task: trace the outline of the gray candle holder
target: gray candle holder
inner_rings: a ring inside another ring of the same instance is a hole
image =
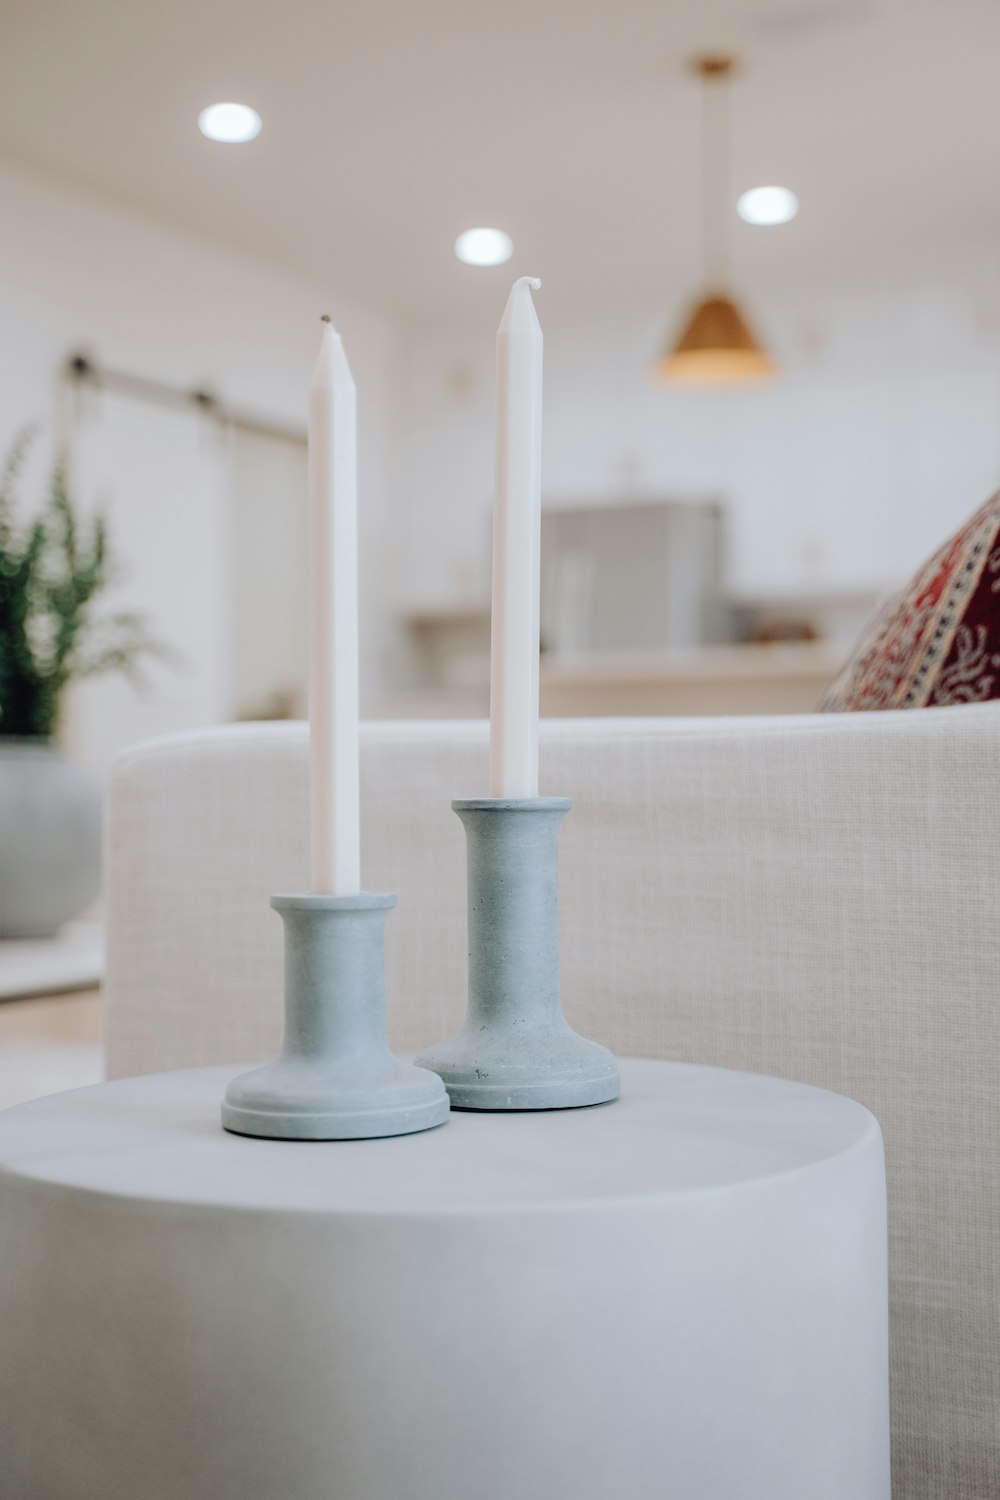
[[[621,1089],[615,1058],[605,1047],[578,1036],[565,1020],[560,1003],[558,914],[558,829],[571,801],[561,798],[461,800],[451,804],[467,830],[468,875],[469,1009],[463,1029],[454,1037],[425,1051],[416,1062],[444,1079],[453,1107],[474,1110],[559,1109],[592,1105],[616,1099]]]
[[[222,1108],[222,1123],[228,1131],[251,1136],[303,1140],[342,1140],[409,1134],[437,1126],[447,1118],[450,1103],[440,1079],[392,1055],[386,1037],[384,975],[384,929],[386,914],[397,904],[395,895],[363,893],[355,896],[277,895],[270,900],[285,926],[285,1040],[279,1060],[235,1078],[228,1086]]]

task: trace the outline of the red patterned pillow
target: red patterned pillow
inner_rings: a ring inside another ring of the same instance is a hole
[[[820,711],[876,710],[975,703],[1000,697],[1000,493],[992,497],[921,569],[910,583],[881,610],[865,631],[844,668],[827,691]]]

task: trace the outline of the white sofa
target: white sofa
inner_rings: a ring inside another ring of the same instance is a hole
[[[542,726],[542,791],[574,798],[560,845],[564,1007],[580,1029],[622,1053],[705,1062],[798,1078],[850,1094],[875,1111],[886,1137],[890,1206],[895,1500],[995,1500],[1000,1493],[1000,1006],[997,1001],[997,905],[1000,889],[1000,704],[899,713],[759,719],[550,721]],[[281,1029],[281,925],[267,905],[271,891],[307,888],[307,738],[303,725],[263,725],[164,739],[131,750],[116,765],[111,799],[107,1051],[110,1076],[267,1056],[278,1049]],[[369,725],[363,743],[364,884],[400,895],[389,924],[388,977],[392,1039],[399,1050],[414,1050],[455,1028],[465,1008],[464,842],[449,799],[485,790],[488,739],[481,723]]]

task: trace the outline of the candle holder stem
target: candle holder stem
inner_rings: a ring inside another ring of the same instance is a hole
[[[285,1039],[281,1058],[231,1081],[222,1106],[222,1124],[233,1133],[270,1138],[323,1140],[368,1138],[412,1133],[439,1125],[448,1117],[449,1101],[441,1081],[392,1055],[386,1036],[384,980],[384,923],[396,896],[365,893],[356,896],[276,895],[271,902],[285,926]]]
[[[571,802],[561,798],[464,800],[451,804],[467,830],[468,870],[469,1008],[464,1027],[456,1036],[425,1051],[416,1062],[444,1079],[453,1107],[478,1110],[556,1109],[592,1105],[617,1098],[620,1087],[615,1059],[607,1049],[574,1033],[562,1013],[560,998],[558,914],[558,829]]]

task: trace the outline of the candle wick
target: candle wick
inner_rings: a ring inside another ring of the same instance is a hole
[[[527,276],[519,278],[520,283],[527,284],[532,290],[536,291],[541,288],[542,283],[540,278]]]
[[[321,317],[321,322],[326,324],[330,324],[332,320],[330,314],[322,314]]]

